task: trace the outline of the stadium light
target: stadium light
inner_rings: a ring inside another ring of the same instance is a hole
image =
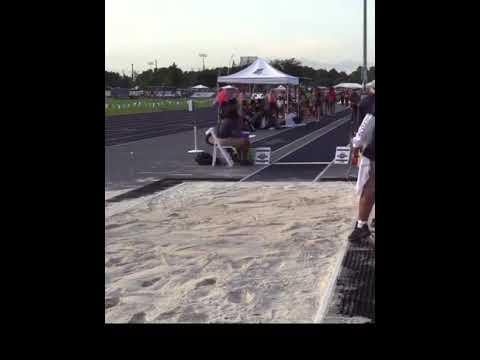
[[[203,63],[203,71],[205,71],[205,59],[208,55],[204,53],[200,53],[199,55],[202,59]]]
[[[153,61],[148,62],[148,65],[151,66],[155,65],[155,72],[157,69],[157,61],[156,59]]]

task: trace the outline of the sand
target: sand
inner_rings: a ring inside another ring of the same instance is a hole
[[[353,184],[344,182],[322,183],[220,183],[196,182],[188,183],[125,205],[109,212],[106,218],[105,263],[105,322],[110,323],[144,322],[153,323],[311,323],[318,317],[319,309],[323,308],[335,279],[335,268],[346,248],[347,238],[355,220],[356,202]]]

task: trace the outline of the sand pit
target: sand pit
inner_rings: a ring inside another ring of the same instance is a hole
[[[352,183],[214,183],[200,182],[185,184],[147,198],[133,207],[106,218],[105,271],[105,322],[110,323],[144,322],[163,323],[245,322],[250,323],[309,323],[314,321],[327,294],[327,286],[333,282],[335,266],[346,248],[346,239],[352,227],[357,207]]]

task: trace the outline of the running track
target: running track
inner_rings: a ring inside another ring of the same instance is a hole
[[[217,109],[213,107],[209,108],[201,108],[192,113],[184,111],[167,111],[148,113],[121,115],[109,117],[105,117],[105,146],[109,146],[161,136],[173,134],[185,131],[191,130],[193,126],[193,120],[196,119],[199,129],[216,125],[217,113]]]

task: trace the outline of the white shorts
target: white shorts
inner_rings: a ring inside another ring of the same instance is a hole
[[[363,191],[365,186],[370,178],[372,178],[368,185],[369,187],[373,187],[373,191],[375,191],[375,161],[372,161],[367,158],[362,156],[359,166],[356,188],[356,194],[360,196]]]

